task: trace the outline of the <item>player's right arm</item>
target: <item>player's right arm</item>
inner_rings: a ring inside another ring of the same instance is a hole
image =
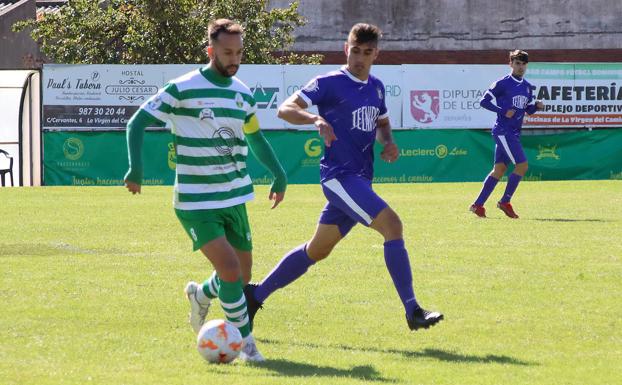
[[[125,187],[133,194],[140,193],[142,184],[143,174],[142,146],[143,144],[144,132],[147,127],[164,127],[167,119],[168,115],[172,113],[173,106],[177,104],[176,99],[168,92],[175,92],[176,88],[172,85],[167,85],[155,95],[154,95],[142,105],[131,118],[128,123],[126,136],[127,142],[129,167],[124,179]]]
[[[334,133],[333,127],[323,118],[319,115],[313,114],[306,110],[308,106],[307,102],[302,97],[297,94],[293,94],[279,107],[277,115],[280,118],[292,124],[300,125],[307,124],[312,124],[317,128],[320,135],[324,140],[325,145],[329,147],[333,141],[337,139]]]
[[[498,101],[500,96],[503,94],[502,81],[495,81],[485,93],[480,101],[480,106],[485,109],[503,116],[510,118],[514,115],[515,111],[514,109],[504,109],[493,103],[492,100],[494,98]]]

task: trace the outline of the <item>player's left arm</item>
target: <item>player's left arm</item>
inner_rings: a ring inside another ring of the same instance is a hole
[[[531,115],[537,112],[538,111],[540,111],[544,110],[544,106],[543,102],[539,100],[535,100],[535,102],[533,103],[529,103],[526,108],[525,111],[527,114]],[[533,100],[535,99],[531,90],[530,95],[530,99]]]
[[[270,191],[269,199],[274,201],[272,208],[275,208],[284,198],[287,182],[287,176],[271,146],[259,128],[259,121],[254,113],[247,118],[243,127],[246,139],[250,148],[255,156],[264,167],[270,171],[274,178]]]
[[[381,158],[385,161],[391,163],[395,161],[399,156],[399,150],[393,139],[392,130],[389,118],[385,116],[385,118],[378,119],[377,126],[377,133],[376,138],[378,142],[384,146],[383,150],[381,153]]]
[[[526,113],[530,115],[535,113],[538,111],[542,111],[544,108],[544,103],[538,100],[533,104],[529,104],[526,109]]]

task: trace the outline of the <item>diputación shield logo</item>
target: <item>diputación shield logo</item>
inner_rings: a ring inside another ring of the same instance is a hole
[[[418,122],[423,123],[430,123],[437,119],[440,111],[440,94],[438,90],[412,90],[410,93],[410,109],[412,117]]]

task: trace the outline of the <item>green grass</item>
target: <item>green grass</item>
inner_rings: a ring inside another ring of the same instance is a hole
[[[275,293],[257,315],[255,335],[268,362],[261,364],[208,365],[196,353],[193,334],[186,321],[188,306],[182,291],[187,280],[204,280],[212,271],[202,256],[190,251],[190,243],[171,210],[171,187],[147,187],[141,196],[132,196],[120,188],[0,188],[0,384],[353,384],[357,383],[448,384],[619,384],[622,370],[622,181],[584,181],[580,182],[526,182],[521,185],[513,203],[522,219],[510,220],[494,207],[494,198],[501,194],[502,184],[488,204],[489,220],[477,219],[466,209],[480,189],[480,183],[377,185],[376,189],[402,217],[419,299],[424,306],[444,312],[447,319],[429,331],[408,332],[400,304],[383,261],[381,236],[358,225],[330,256],[289,287]],[[319,186],[291,186],[281,208],[269,210],[266,186],[257,187],[257,199],[248,205],[254,237],[254,279],[261,279],[286,251],[310,238],[324,200]],[[210,318],[222,318],[222,311],[214,305]]]

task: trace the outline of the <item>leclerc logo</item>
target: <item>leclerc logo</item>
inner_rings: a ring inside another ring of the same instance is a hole
[[[440,99],[438,90],[414,90],[410,92],[410,109],[412,117],[418,122],[423,123],[430,123],[438,118],[440,110]]]
[[[277,96],[279,91],[279,87],[264,87],[260,84],[257,84],[255,88],[251,88],[251,91],[255,100],[257,104],[257,109],[277,109]]]

